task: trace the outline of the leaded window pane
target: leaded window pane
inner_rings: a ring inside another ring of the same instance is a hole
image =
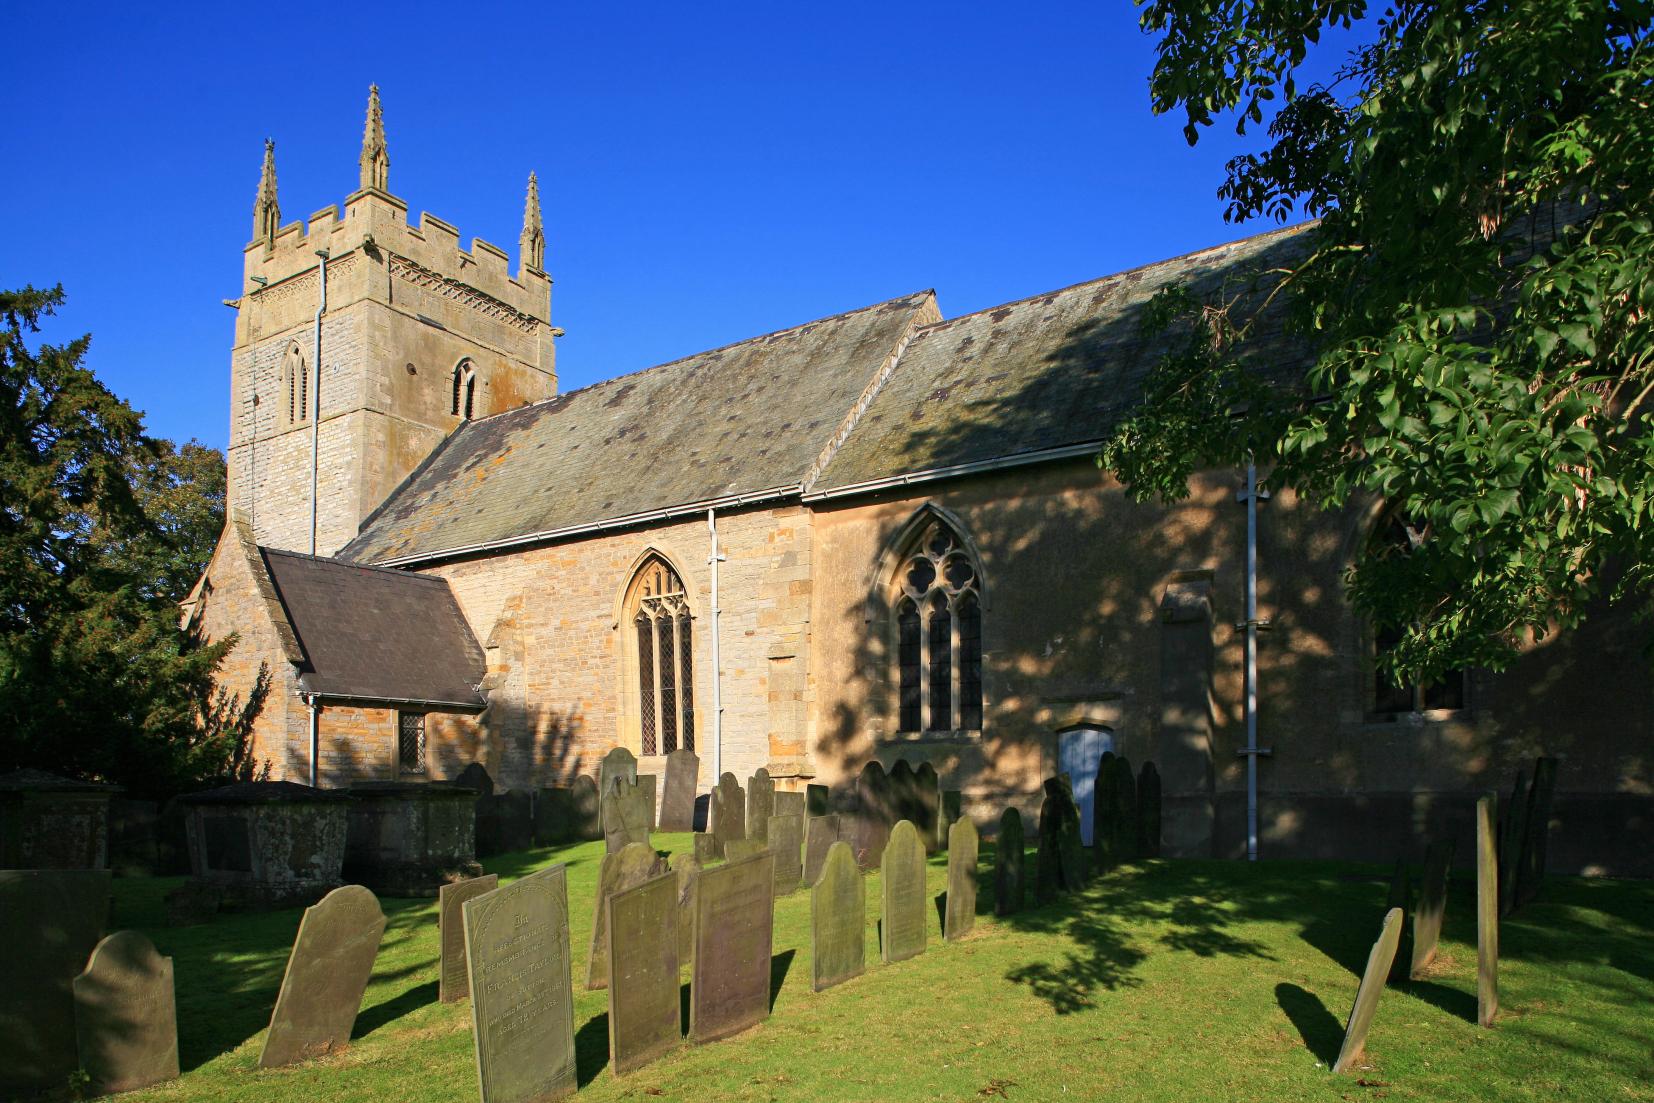
[[[898,609],[898,658],[900,677],[900,731],[919,731],[921,722],[921,623],[917,607],[911,599],[903,599]]]
[[[695,715],[692,698],[693,670],[692,622],[686,610],[678,616],[678,636],[680,648],[681,670],[680,690],[682,699],[682,720],[681,741],[684,748],[693,750],[695,746]]]
[[[895,642],[898,691],[898,726],[904,732],[980,729],[982,721],[981,623],[977,566],[961,539],[944,525],[936,521],[921,532],[895,578]]]
[[[640,697],[641,750],[643,754],[654,754],[656,745],[656,690],[654,672],[654,643],[653,620],[641,612],[636,619]]]
[[[952,676],[952,619],[945,597],[939,594],[931,599],[928,621],[929,637],[929,680],[930,690],[928,731],[944,731],[953,729],[951,680]]]
[[[399,717],[399,754],[400,772],[404,774],[424,774],[426,770],[425,715],[417,713],[401,713]]]
[[[958,607],[960,720],[960,728],[967,730],[980,730],[982,718],[981,665],[981,621],[980,608],[974,594],[967,593],[960,599]]]
[[[671,753],[677,746],[679,711],[676,693],[677,673],[676,655],[673,636],[673,621],[669,618],[663,617],[655,622],[659,648],[662,748],[659,753]],[[652,750],[644,753],[657,753]]]

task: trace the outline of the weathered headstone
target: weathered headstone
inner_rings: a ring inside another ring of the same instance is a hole
[[[1436,957],[1446,900],[1448,875],[1453,849],[1451,842],[1436,842],[1427,848],[1418,904],[1413,913],[1413,941],[1409,974],[1414,979],[1420,978],[1428,966]]]
[[[639,1068],[674,1048],[681,1039],[678,942],[678,878],[669,871],[609,898],[609,1038],[615,1073],[619,1076]]]
[[[1525,837],[1518,866],[1516,891],[1514,907],[1519,908],[1536,898],[1540,890],[1547,864],[1550,819],[1557,777],[1558,759],[1542,756],[1536,760],[1525,828]]]
[[[814,886],[819,877],[829,849],[838,839],[840,824],[839,818],[835,813],[810,817],[806,831],[804,871],[804,883]]]
[[[529,849],[534,844],[534,793],[529,790],[511,790],[477,797],[475,805],[475,845],[478,856],[491,856]]]
[[[608,928],[608,899],[616,894],[635,887],[661,872],[662,866],[654,851],[646,845],[633,843],[625,846],[619,851],[605,855],[600,871],[588,957],[587,989],[601,989],[607,986],[609,933]]]
[[[995,915],[1006,916],[1020,911],[1024,905],[1025,885],[1024,834],[1020,812],[1013,807],[1006,809],[1002,815],[995,843],[996,867],[996,886]]]
[[[812,884],[811,896],[813,990],[819,992],[861,974],[865,967],[865,881],[848,843],[832,842],[824,856],[820,877]]]
[[[646,822],[652,832],[658,821],[658,780],[656,775],[639,773],[637,783],[644,795],[646,807]]]
[[[111,874],[106,870],[0,870],[0,1098],[29,1095],[61,1087],[78,1066],[72,984],[103,935],[110,912]]]
[[[574,826],[575,838],[582,841],[593,841],[604,838],[601,817],[601,799],[596,780],[588,775],[580,775],[573,780],[570,787],[573,797],[575,822]]]
[[[1396,984],[1406,980],[1410,976],[1412,957],[1411,944],[1406,918],[1414,913],[1410,871],[1405,858],[1399,858],[1394,868],[1384,910],[1399,909],[1403,912],[1403,932],[1398,944],[1398,952],[1393,963],[1389,979]]]
[[[962,817],[962,790],[943,790],[941,794],[941,815],[938,827],[938,833],[945,846],[949,831],[954,823]]]
[[[615,853],[628,844],[650,845],[649,810],[645,785],[617,777],[612,782],[602,801],[602,816],[607,853]]]
[[[1498,1010],[1497,974],[1499,949],[1499,900],[1498,867],[1495,836],[1496,812],[1496,796],[1490,793],[1477,802],[1476,816],[1477,906],[1478,932],[1478,1023],[1484,1027],[1492,1026]]]
[[[90,1094],[102,1095],[134,1090],[179,1077],[179,1062],[172,958],[162,957],[147,937],[135,931],[118,931],[99,942],[82,974],[73,980],[75,1023],[80,1067],[88,1074]]]
[[[483,1103],[540,1103],[573,1094],[577,1087],[570,930],[565,866],[558,864],[531,874],[499,890],[468,900],[461,909],[467,953],[474,1045]]]
[[[695,752],[687,748],[679,748],[666,755],[664,784],[660,806],[659,829],[664,832],[680,832],[693,830],[694,808],[699,772],[699,759]]]
[[[911,764],[906,759],[898,759],[890,768],[887,775],[889,799],[888,819],[892,826],[897,822],[904,819],[914,823],[916,828],[922,815],[918,793],[917,777]]]
[[[1160,775],[1153,761],[1145,762],[1140,772],[1137,784],[1138,814],[1137,839],[1137,854],[1143,858],[1159,858],[1161,850],[1162,790]]]
[[[1093,820],[1091,836],[1095,854],[1095,864],[1099,872],[1106,873],[1114,869],[1119,862],[1118,843],[1123,812],[1120,802],[1121,789],[1116,776],[1120,760],[1110,751],[1105,751],[1100,758],[1095,776],[1093,792]]]
[[[1115,803],[1117,810],[1113,851],[1116,863],[1134,861],[1138,856],[1137,841],[1138,827],[1137,795],[1135,776],[1129,758],[1122,754],[1117,756],[1113,773],[1116,788]]]
[[[683,854],[673,858],[671,869],[677,877],[678,893],[678,909],[679,961],[680,967],[689,965],[693,960],[695,903],[698,890],[698,876],[702,869],[702,863],[693,855]]]
[[[1062,892],[1063,882],[1059,850],[1062,844],[1062,816],[1058,802],[1047,792],[1040,806],[1034,889],[1036,906],[1043,906],[1055,901]]]
[[[758,855],[768,852],[767,841],[749,838],[732,840],[725,848],[725,860],[730,862],[746,860]]]
[[[775,786],[766,769],[761,767],[750,777],[747,792],[746,821],[747,838],[760,841],[767,840],[768,820],[775,812]]]
[[[935,852],[946,845],[946,828],[942,821],[942,794],[939,776],[934,765],[923,761],[914,774],[915,824],[928,852]]]
[[[806,786],[805,795],[805,813],[807,818],[829,815],[832,811],[831,806],[830,788],[826,785],[810,783]]]
[[[803,878],[802,856],[803,840],[803,821],[800,815],[772,815],[767,841],[768,849],[775,855],[775,894],[780,897],[798,890]]]
[[[1516,902],[1516,889],[1523,845],[1526,838],[1530,798],[1526,770],[1518,768],[1511,797],[1504,810],[1501,825],[1499,855],[1500,871],[1499,882],[1501,915],[1508,915],[1514,910]]]
[[[1370,953],[1347,1024],[1345,1036],[1338,1056],[1332,1068],[1333,1073],[1347,1072],[1362,1055],[1369,1030],[1394,959],[1402,928],[1402,912],[1392,908],[1385,916],[1381,932]]]
[[[1051,827],[1054,837],[1060,884],[1063,889],[1071,892],[1083,889],[1086,876],[1085,854],[1080,831],[1079,814],[1069,782],[1064,774],[1045,780],[1044,787],[1053,812]],[[1046,828],[1046,818],[1042,808],[1041,827],[1043,847]]]
[[[879,867],[891,826],[892,797],[889,781],[881,764],[872,759],[862,768],[857,781],[857,802],[854,845],[858,863],[863,870]]]
[[[887,964],[903,961],[925,951],[928,933],[925,851],[917,830],[911,821],[901,820],[892,829],[881,864],[882,898],[881,933],[881,958]]]
[[[387,920],[375,896],[363,886],[347,885],[329,892],[320,902],[304,910],[258,1064],[264,1068],[284,1066],[342,1050],[347,1045],[372,970]]]
[[[598,789],[600,798],[606,798],[611,791],[615,778],[624,778],[628,784],[635,784],[637,780],[637,760],[630,750],[623,747],[614,747],[604,755],[599,764],[598,779]],[[605,813],[603,828],[606,836],[610,828]]]
[[[562,787],[541,787],[536,791],[534,803],[534,846],[545,847],[578,840],[578,827],[579,815],[576,808],[575,792],[571,789]]]
[[[469,994],[468,968],[466,958],[462,907],[465,902],[498,889],[498,875],[488,874],[483,876],[443,885],[439,888],[439,927],[440,949],[439,1002],[449,1003],[465,999]]]
[[[763,1020],[769,1013],[773,919],[773,857],[767,852],[705,870],[699,875],[695,927],[696,942],[692,977],[689,1037],[698,1044],[730,1036]]]
[[[774,806],[773,815],[798,815],[802,821],[806,815],[806,795],[801,792],[784,791],[777,789],[774,794]]]
[[[471,762],[452,780],[456,786],[475,790],[479,796],[491,796],[494,792],[494,784],[485,767],[476,762]]]
[[[717,854],[727,859],[729,843],[747,838],[746,821],[745,793],[732,773],[725,772],[711,795],[712,833],[714,837]]]
[[[697,832],[692,835],[693,854],[696,861],[703,866],[707,865],[722,858],[717,843],[716,837],[711,833]]]
[[[979,848],[979,837],[973,822],[967,818],[961,818],[950,827],[948,843],[947,891],[944,930],[945,940],[954,940],[969,932],[974,925],[977,901],[977,872]]]

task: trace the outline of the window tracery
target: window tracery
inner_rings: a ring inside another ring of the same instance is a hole
[[[635,636],[640,753],[644,755],[664,755],[681,748],[695,749],[695,722],[693,698],[693,623],[683,582],[670,565],[657,556],[651,556],[633,577],[630,619]]]
[[[982,692],[981,603],[979,570],[965,542],[940,519],[932,519],[897,568],[893,609],[898,687],[898,729],[904,733],[979,730],[982,725]]]

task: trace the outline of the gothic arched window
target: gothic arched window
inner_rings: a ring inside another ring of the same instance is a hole
[[[297,342],[289,343],[283,357],[282,368],[282,395],[284,403],[282,410],[285,423],[290,426],[303,424],[308,418],[309,390],[307,365]]]
[[[1373,632],[1373,680],[1372,713],[1393,716],[1400,714],[1461,710],[1469,706],[1467,671],[1462,670],[1449,671],[1438,680],[1427,685],[1398,679],[1382,665],[1382,657],[1400,641],[1402,633],[1398,627],[1383,627]],[[1375,527],[1371,539],[1381,554],[1407,556],[1426,536],[1399,514],[1392,513]]]
[[[892,604],[898,687],[898,727],[901,732],[976,731],[982,727],[982,653],[980,571],[966,543],[938,517],[927,522],[898,563]]]
[[[639,720],[639,752],[643,755],[664,755],[680,748],[695,749],[695,726],[693,696],[693,644],[692,619],[684,586],[677,572],[659,556],[651,555],[634,575],[627,604],[627,618],[635,654],[637,716]]]
[[[459,362],[453,370],[451,381],[451,414],[469,420],[474,417],[476,382],[476,373],[472,361],[468,358]]]

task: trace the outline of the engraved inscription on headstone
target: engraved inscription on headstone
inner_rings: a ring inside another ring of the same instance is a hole
[[[260,1067],[269,1068],[295,1063],[343,1049],[348,1042],[378,951],[386,919],[374,894],[360,885],[349,885],[333,890],[303,914],[272,1015],[269,1031],[260,1058]]]
[[[806,835],[804,869],[804,883],[814,886],[819,877],[829,849],[838,839],[840,824],[837,814],[827,814],[809,818]]]
[[[799,814],[787,815],[775,815],[771,816],[767,842],[768,848],[775,856],[775,892],[777,896],[787,895],[797,890],[803,878],[802,859],[802,818]]]
[[[711,830],[715,840],[715,850],[719,856],[727,858],[729,843],[747,838],[746,823],[745,793],[732,773],[725,772],[711,795]]]
[[[607,853],[615,853],[628,844],[650,845],[648,795],[643,784],[616,777],[602,799],[604,833]]]
[[[540,1103],[573,1094],[577,1086],[566,867],[558,863],[498,890],[467,901],[462,910],[469,972],[473,1032],[482,1103]]]
[[[78,1066],[72,984],[101,938],[109,915],[111,876],[108,870],[0,870],[0,1025],[0,1098],[27,1095],[62,1086]]]
[[[949,831],[948,846],[947,889],[944,930],[944,939],[951,940],[961,937],[970,931],[974,924],[977,899],[977,872],[979,848],[979,838],[973,822],[966,817],[954,822]]]
[[[927,943],[927,896],[925,882],[925,851],[917,830],[911,821],[902,820],[892,829],[881,864],[883,903],[881,922],[881,956],[886,964],[902,961],[922,953]]]
[[[891,794],[889,781],[881,764],[873,759],[864,766],[857,780],[857,804],[855,826],[855,847],[858,864],[865,870],[879,867],[890,830]]]
[[[699,759],[695,752],[687,748],[679,748],[666,755],[664,784],[659,811],[659,829],[664,832],[683,832],[693,830],[694,810],[699,770]]]
[[[763,841],[767,839],[768,820],[775,812],[775,791],[774,784],[765,768],[760,768],[750,777],[747,792],[746,832],[748,838]]]
[[[1446,900],[1448,875],[1453,849],[1451,842],[1436,842],[1427,848],[1418,904],[1413,913],[1413,942],[1409,976],[1418,980],[1436,956]]]
[[[695,961],[692,972],[690,1038],[697,1043],[716,1040],[743,1030],[765,1019],[769,1011],[773,917],[773,857],[766,851],[753,857],[704,870],[698,878]]]
[[[1478,1023],[1484,1027],[1492,1027],[1498,1008],[1497,975],[1499,949],[1498,912],[1499,906],[1498,865],[1495,840],[1496,796],[1490,793],[1478,801],[1476,812],[1478,951]]]
[[[439,926],[440,950],[439,1001],[446,1003],[464,999],[470,994],[465,949],[462,909],[465,902],[498,888],[498,877],[494,873],[439,886]]]
[[[1332,1069],[1335,1074],[1348,1071],[1362,1055],[1369,1030],[1399,943],[1402,925],[1402,911],[1392,908],[1385,916],[1381,932],[1370,953],[1350,1015],[1341,1049]]]
[[[681,1038],[678,945],[679,883],[676,874],[667,872],[609,898],[609,1039],[616,1075],[623,1075],[654,1060],[676,1046]]]
[[[996,880],[995,915],[1004,916],[1019,912],[1024,904],[1025,885],[1024,854],[1025,840],[1020,812],[1014,807],[1005,810],[1001,817],[999,831],[995,840]]]
[[[617,852],[605,855],[600,872],[588,958],[587,989],[603,989],[608,983],[607,971],[609,935],[607,923],[607,902],[614,894],[635,887],[661,871],[659,859],[650,847],[636,843],[627,845]]]
[[[819,992],[861,974],[865,967],[865,881],[848,844],[834,841],[826,852],[821,873],[811,890],[813,988]]]
[[[73,980],[75,1019],[80,1067],[88,1074],[90,1093],[100,1095],[134,1090],[179,1077],[179,1063],[172,958],[161,957],[147,937],[135,931],[120,931],[104,939],[93,952],[84,972]]]

